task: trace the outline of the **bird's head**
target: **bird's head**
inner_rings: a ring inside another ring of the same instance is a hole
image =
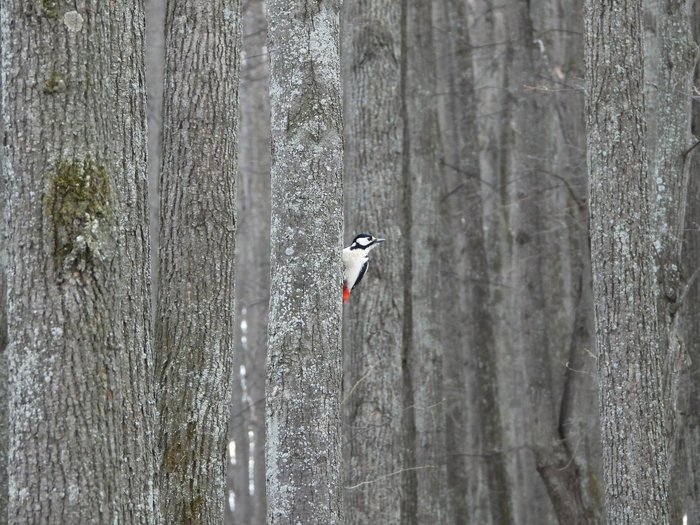
[[[380,243],[385,241],[385,239],[379,239],[369,234],[365,233],[360,233],[362,234],[357,235],[350,246],[350,250],[363,250],[364,252],[368,252]]]

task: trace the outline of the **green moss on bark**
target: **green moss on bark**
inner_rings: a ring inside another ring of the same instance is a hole
[[[58,0],[40,0],[41,10],[44,16],[49,17],[54,17],[58,16]]]
[[[108,174],[104,166],[94,161],[89,156],[82,160],[74,159],[70,161],[58,159],[49,175],[49,188],[46,203],[47,213],[53,226],[55,259],[58,268],[83,270],[102,258],[105,234],[111,230],[113,220],[114,194]]]
[[[46,94],[52,94],[67,91],[67,86],[64,77],[55,70],[51,70],[48,75],[46,80],[44,84],[43,91]]]

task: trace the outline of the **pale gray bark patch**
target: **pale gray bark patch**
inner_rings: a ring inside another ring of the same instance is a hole
[[[163,120],[163,161],[161,171],[161,201],[159,287],[156,322],[157,365],[159,392],[157,399],[161,425],[160,448],[162,455],[160,467],[161,507],[166,523],[222,523],[227,500],[225,468],[233,360],[234,306],[235,199],[237,163],[238,115],[238,84],[240,72],[241,33],[241,2],[237,0],[194,2],[172,0],[167,3],[165,45],[166,51]]]
[[[403,408],[402,381],[403,324],[404,256],[405,251],[402,165],[401,160],[404,127],[401,100],[400,71],[402,2],[373,1],[345,2],[341,35],[342,47],[345,124],[345,197],[347,241],[360,232],[369,232],[388,241],[372,253],[370,270],[345,306],[343,412],[346,522],[356,524],[380,523],[389,525],[401,523],[403,450],[402,429]]]
[[[343,153],[339,47],[339,1],[276,0],[268,2],[272,158],[271,288],[266,399],[268,523],[342,523],[341,451],[340,447],[341,327],[342,176]]]
[[[600,399],[606,503],[609,524],[670,523],[668,457],[664,400],[664,359],[661,355],[653,239],[654,224],[646,146],[647,132],[644,94],[644,59],[641,0],[612,2],[591,0],[587,2],[586,35],[586,52],[588,151],[591,199],[591,223],[593,276],[600,382]]]

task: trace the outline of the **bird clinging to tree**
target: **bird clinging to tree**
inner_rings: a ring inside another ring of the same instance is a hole
[[[368,255],[371,250],[380,243],[385,241],[385,239],[378,239],[369,234],[361,233],[355,237],[351,245],[343,250],[342,258],[344,266],[343,299],[344,303],[348,302],[349,296],[352,290],[359,284],[367,270],[369,263]]]

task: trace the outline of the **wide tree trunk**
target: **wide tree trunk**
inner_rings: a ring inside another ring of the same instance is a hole
[[[158,403],[161,425],[160,443],[162,455],[160,485],[163,516],[167,523],[179,522],[208,524],[223,522],[226,483],[225,466],[233,360],[234,309],[235,191],[238,126],[238,82],[240,71],[241,30],[241,1],[192,1],[170,0],[167,4],[165,82],[163,124],[163,161],[161,175],[161,232],[159,286],[156,321],[157,368],[160,389]]]
[[[343,130],[340,91],[339,18],[340,1],[336,0],[318,3],[305,0],[273,0],[268,3],[272,156],[271,285],[266,406],[268,524],[315,523],[342,524],[340,395],[341,379],[341,290]]]
[[[552,98],[533,88],[547,72],[547,51],[543,41],[535,42],[535,38],[530,4],[523,0],[515,0],[506,20],[513,40],[511,50],[516,68],[512,73],[511,94],[513,101],[512,121],[513,145],[509,161],[514,178],[515,199],[510,217],[510,229],[513,236],[513,264],[512,279],[515,327],[514,343],[521,353],[527,385],[530,445],[534,456],[535,466],[543,481],[560,524],[590,524],[600,522],[589,497],[584,493],[581,478],[589,473],[579,471],[578,464],[573,461],[575,445],[564,437],[560,420],[561,385],[554,374],[560,346],[556,344],[562,332],[568,337],[570,329],[565,320],[558,317],[571,305],[556,296],[567,294],[564,271],[556,266],[567,264],[560,253],[550,253],[553,247],[558,248],[556,238],[550,235],[546,217],[552,213],[562,213],[556,198],[549,198],[544,189],[550,183],[550,159],[555,148],[555,136],[548,128],[553,109]],[[563,293],[551,295],[548,290],[561,289]],[[561,248],[569,248],[562,242]]]
[[[404,225],[402,159],[404,122],[401,99],[401,2],[389,3],[383,0],[366,0],[344,3],[342,32],[345,132],[345,198],[347,240],[364,231],[389,240],[373,254],[370,271],[345,307],[344,338],[344,397],[343,406],[345,477],[345,499],[348,523],[398,525],[401,521],[402,477],[399,473],[403,466],[402,419],[403,415],[402,368],[404,308]]]
[[[445,226],[442,238],[444,258],[442,270],[444,292],[442,296],[443,324],[447,462],[448,523],[513,524],[510,486],[504,457],[493,316],[489,299],[488,266],[484,232],[482,185],[477,146],[477,112],[466,0],[441,0],[436,15],[439,93],[449,94],[439,98],[444,187],[441,202]]]
[[[593,276],[600,383],[600,394],[606,502],[609,524],[643,523],[668,524],[670,515],[664,392],[664,358],[661,352],[653,242],[654,224],[650,187],[644,91],[644,59],[641,0],[589,0],[586,22],[586,50],[588,153],[590,179]]]
[[[53,2],[33,4],[5,0],[1,6],[3,54],[3,115],[6,124],[5,151],[7,252],[9,269],[7,282],[10,446],[8,462],[10,493],[8,520],[13,523],[157,523],[157,501],[154,480],[152,361],[150,342],[150,290],[146,169],[143,3],[138,2],[109,5],[90,1],[75,10]]]
[[[404,296],[404,427],[405,439],[403,523],[442,523],[446,518],[445,425],[443,391],[440,296],[440,246],[441,226],[439,213],[440,175],[438,164],[438,139],[435,70],[436,57],[432,29],[432,3],[421,0],[407,0],[403,3],[401,56],[402,72],[402,91],[404,112],[403,159],[405,225],[404,236],[405,277]]]

